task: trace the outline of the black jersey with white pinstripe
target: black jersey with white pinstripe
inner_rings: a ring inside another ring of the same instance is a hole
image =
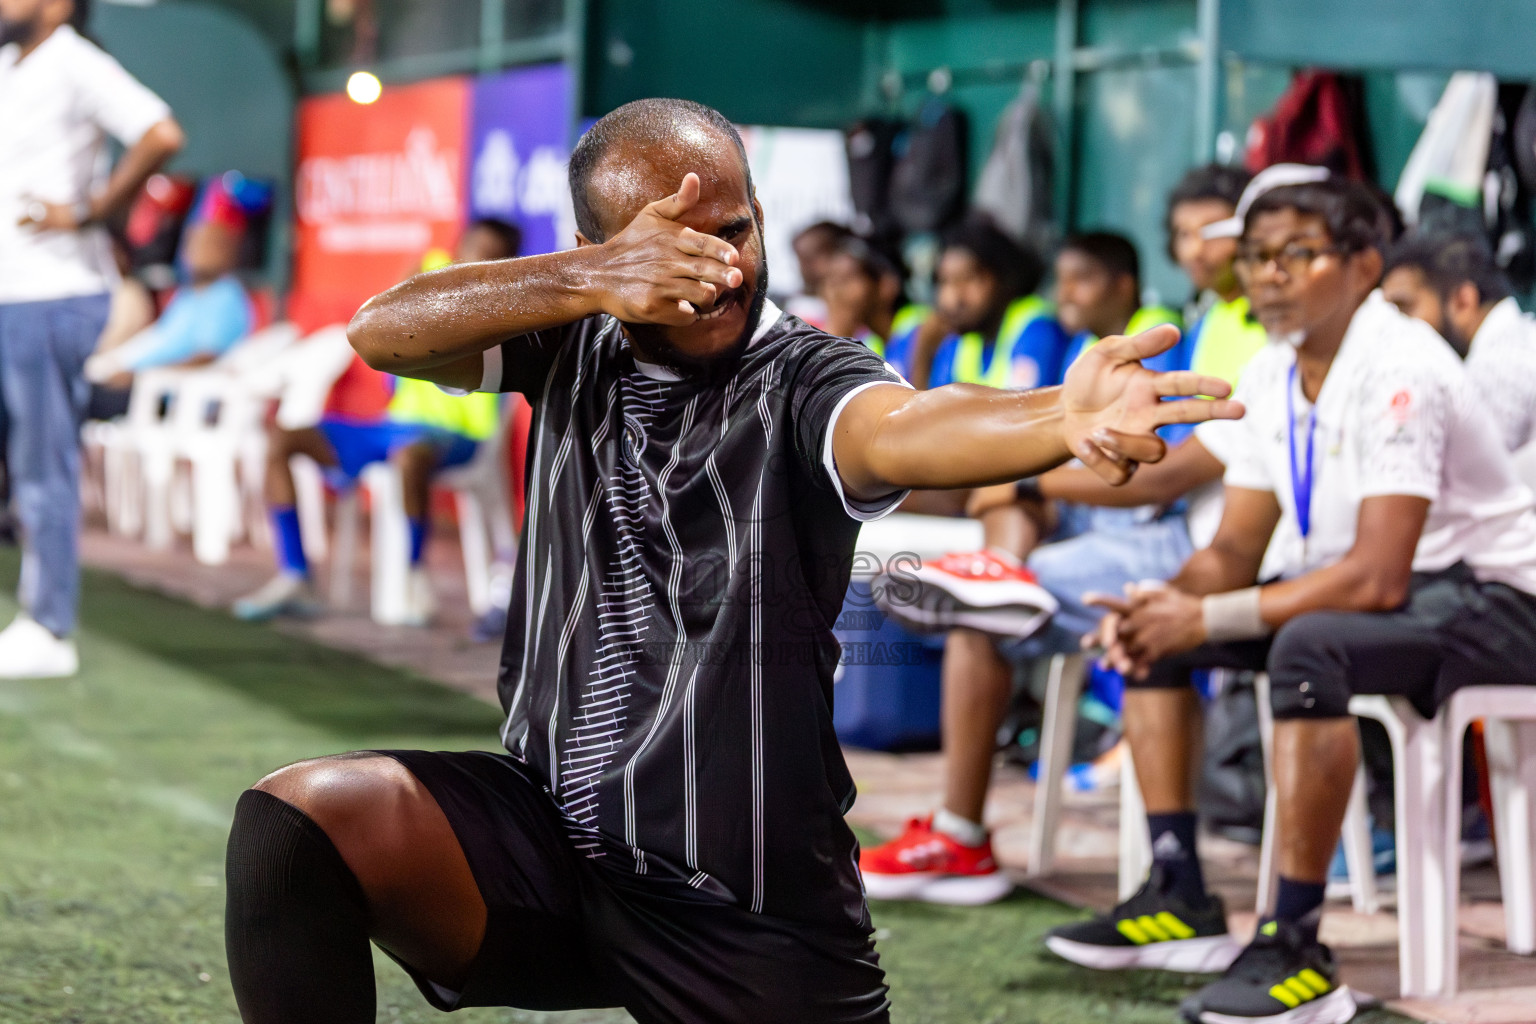
[[[529,443],[528,510],[499,682],[507,749],[526,761],[567,816],[572,841],[622,885],[662,886],[682,898],[719,900],[788,919],[843,924],[865,921],[854,840],[842,817],[855,794],[832,728],[833,675],[839,651],[831,629],[841,607],[860,519],[875,518],[894,506],[900,494],[869,506],[845,499],[831,459],[830,426],[853,393],[902,378],[862,344],[825,334],[767,305],[752,343],[727,373],[687,376],[637,361],[616,321],[604,316],[507,342],[501,347],[502,388],[527,393],[536,409]]]

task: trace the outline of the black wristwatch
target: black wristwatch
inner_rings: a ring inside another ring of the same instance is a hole
[[[1016,501],[1044,502],[1044,496],[1039,486],[1037,478],[1029,478],[1018,481],[1014,486]]]

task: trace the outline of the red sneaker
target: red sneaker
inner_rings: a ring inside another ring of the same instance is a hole
[[[1013,884],[999,868],[993,856],[990,838],[978,847],[968,847],[933,829],[931,818],[911,820],[903,834],[884,844],[861,852],[860,866],[867,897],[880,900],[911,900],[954,905],[980,905],[998,901],[1012,890]]]
[[[1043,628],[1060,607],[1055,597],[1039,584],[1031,570],[990,550],[948,555],[911,570],[901,570],[880,576],[873,591],[879,608],[902,625],[919,632],[938,632],[961,626],[1004,638],[1025,638]]]

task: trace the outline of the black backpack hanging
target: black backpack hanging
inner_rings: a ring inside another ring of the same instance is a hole
[[[967,124],[964,113],[934,97],[924,101],[909,135],[906,152],[898,157],[892,176],[890,190],[891,208],[898,223],[907,232],[936,232],[957,221],[964,209],[966,189]]]
[[[856,215],[854,230],[863,237],[882,239],[898,234],[900,230],[890,206],[891,183],[895,160],[895,148],[906,127],[903,122],[883,117],[870,117],[851,124],[845,131],[845,145],[848,163],[850,192]]]

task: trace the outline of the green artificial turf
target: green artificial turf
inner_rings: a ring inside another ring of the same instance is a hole
[[[222,947],[223,855],[228,822],[240,791],[274,767],[306,757],[363,747],[494,748],[498,713],[489,706],[416,677],[134,588],[102,574],[87,574],[81,637],[82,674],[65,682],[0,682],[0,1022],[10,1024],[234,1024],[237,1020]],[[1079,970],[1044,956],[1038,939],[1046,928],[1075,916],[1073,911],[1038,897],[1022,895],[991,908],[973,910],[879,904],[874,912],[899,1024],[1169,1022],[1193,980],[1149,973],[1101,974]],[[424,1022],[444,1019],[424,1003],[398,967],[376,955],[380,1022]],[[468,1010],[451,1019],[465,1023],[616,1024],[630,1019],[618,1010],[553,1015],[506,1010]],[[2,551],[0,582],[15,580],[15,553]],[[0,596],[0,622],[8,621],[15,604]],[[1373,1013],[1372,1024],[1401,1019]]]

